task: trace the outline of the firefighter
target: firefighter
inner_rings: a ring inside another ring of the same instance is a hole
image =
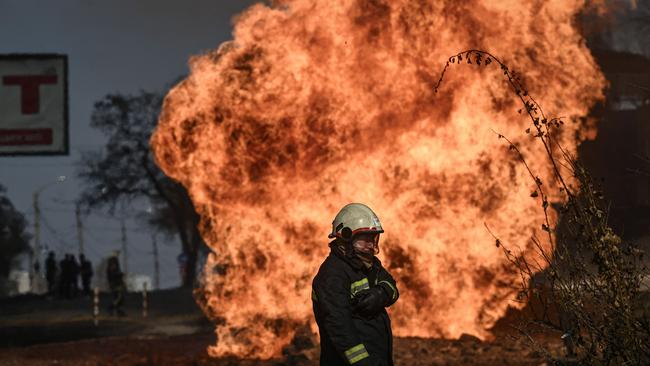
[[[46,273],[46,278],[48,286],[48,295],[53,296],[55,291],[56,283],[56,278],[58,270],[54,252],[50,251],[47,258],[45,263]]]
[[[392,336],[390,320],[385,308],[395,303],[399,296],[395,280],[386,270],[375,256],[379,251],[379,237],[384,231],[377,216],[368,206],[358,203],[351,203],[342,208],[333,220],[329,256],[325,259],[312,283],[312,301],[314,314],[319,328],[321,343],[320,365],[325,366],[349,365],[362,366],[393,366],[392,353]]]

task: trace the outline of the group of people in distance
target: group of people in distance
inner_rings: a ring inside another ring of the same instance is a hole
[[[79,261],[71,254],[65,254],[64,258],[57,262],[55,254],[52,250],[45,261],[46,273],[46,278],[48,286],[48,295],[68,299],[77,297],[81,294],[88,297],[91,293],[91,282],[94,273],[92,263],[82,254],[79,255]],[[122,310],[126,288],[124,280],[124,275],[120,267],[118,258],[116,252],[108,259],[106,271],[106,275],[112,299],[108,307],[109,312],[113,315],[117,315],[122,316],[126,314]],[[81,288],[79,285],[81,281]]]
[[[79,255],[79,261],[71,254],[65,254],[64,258],[57,263],[54,251],[50,251],[45,263],[47,286],[48,284],[48,293],[51,297],[57,295],[62,298],[75,298],[81,294],[88,295],[92,292],[90,286],[93,275],[93,270],[92,263],[82,254]],[[81,278],[81,287],[78,285]]]

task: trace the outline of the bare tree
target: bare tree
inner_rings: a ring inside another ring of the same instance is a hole
[[[86,187],[80,195],[80,202],[88,209],[108,207],[112,214],[118,205],[127,205],[135,200],[144,198],[151,202],[153,211],[148,220],[154,227],[169,234],[178,234],[187,262],[182,285],[189,287],[194,285],[198,253],[203,242],[197,227],[199,219],[187,192],[183,186],[164,175],[155,163],[149,144],[151,135],[156,125],[163,98],[162,94],[142,91],[137,95],[109,94],[95,104],[92,116],[91,125],[101,131],[109,140],[101,151],[92,151],[84,153],[79,164],[78,175],[86,182]]]
[[[29,245],[30,235],[25,232],[27,222],[23,214],[16,210],[12,203],[6,195],[6,190],[4,186],[0,185],[0,282],[5,282],[14,263],[16,258],[23,253],[29,252],[30,249]],[[0,291],[4,290],[0,287]]]

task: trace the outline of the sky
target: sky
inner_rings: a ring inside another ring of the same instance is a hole
[[[73,203],[82,187],[80,180],[76,178],[75,165],[82,151],[101,149],[105,140],[101,134],[90,127],[90,117],[94,103],[109,93],[134,94],[141,90],[160,90],[188,72],[187,61],[190,56],[211,49],[232,38],[232,18],[255,2],[251,0],[110,0],[61,0],[53,1],[31,0],[0,0],[0,54],[17,53],[58,53],[68,55],[69,81],[69,122],[70,156],[48,157],[0,157],[0,184],[6,187],[8,196],[18,210],[25,214],[30,223],[29,231],[33,232],[33,192],[62,175],[68,178],[63,182],[54,184],[43,191],[39,199],[43,220],[40,242],[59,253],[77,253],[76,224]],[[104,214],[94,214],[84,219],[85,228],[84,235],[86,256],[95,263],[120,247],[120,222]],[[153,268],[151,232],[134,221],[127,221],[130,271],[152,276]],[[180,284],[176,257],[180,252],[180,243],[175,239],[162,242],[160,238],[159,245],[161,268],[161,287],[171,287]]]

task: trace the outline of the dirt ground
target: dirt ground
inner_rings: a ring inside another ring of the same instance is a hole
[[[212,324],[205,318],[193,301],[191,294],[185,290],[169,290],[149,295],[151,308],[146,319],[142,317],[139,294],[130,294],[127,300],[127,316],[118,318],[101,315],[98,327],[93,322],[90,299],[65,300],[37,298],[8,299],[0,300],[0,365],[18,366],[55,365],[217,365],[221,366],[248,365],[276,366],[280,365],[317,366],[319,351],[317,345],[303,342],[300,347],[294,345],[287,347],[282,358],[262,361],[233,358],[209,358],[205,349],[216,342]],[[396,338],[394,344],[395,366],[459,365],[546,365],[542,355],[533,351],[523,339],[513,339],[506,324],[501,322],[501,330],[495,330],[496,338],[488,343],[469,335],[464,335],[458,340],[414,338]],[[543,339],[558,356],[562,353],[562,346],[558,335],[547,336]]]
[[[318,366],[318,348],[313,348],[301,354],[287,356],[281,359],[263,361],[232,358],[215,359],[208,357],[205,347],[213,343],[214,337],[209,334],[194,334],[170,337],[147,337],[143,336],[111,337],[60,343],[54,343],[18,348],[0,349],[0,365],[24,366],[49,365],[93,365],[205,365],[224,366],[245,365],[276,366],[280,365],[311,366]],[[546,365],[540,354],[530,350],[521,342],[480,342],[469,337],[464,340],[423,339],[419,338],[397,338],[394,345],[395,355],[395,364],[399,366],[449,365]]]

